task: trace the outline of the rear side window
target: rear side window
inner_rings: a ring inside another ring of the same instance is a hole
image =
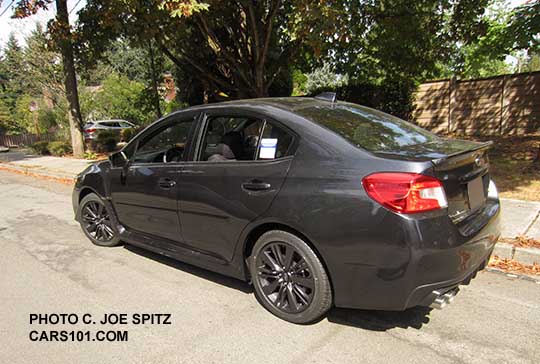
[[[284,157],[288,155],[290,150],[293,139],[292,135],[285,131],[281,128],[271,123],[267,122],[264,129],[262,136],[258,153],[258,159],[275,159]]]
[[[248,117],[242,117],[216,116],[208,119],[203,136],[198,159],[202,161],[221,162],[244,160],[264,160],[275,159],[287,156],[290,151],[293,139],[292,135],[274,124],[263,119]]]
[[[295,111],[300,115],[337,133],[353,144],[372,152],[382,151],[393,152],[409,146],[428,143],[439,140],[437,136],[412,124],[391,115],[369,108],[347,103],[338,103],[340,104],[319,105],[302,108]]]

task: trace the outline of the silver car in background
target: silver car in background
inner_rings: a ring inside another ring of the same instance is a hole
[[[97,139],[99,133],[103,131],[112,131],[119,134],[125,129],[134,128],[135,125],[125,120],[117,119],[113,119],[111,120],[103,120],[93,121],[86,124],[83,129],[85,141],[92,141]]]

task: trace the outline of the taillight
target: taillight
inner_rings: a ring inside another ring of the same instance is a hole
[[[419,174],[411,173],[389,172],[371,174],[364,178],[362,182],[365,189],[369,196],[377,202],[395,212],[406,214],[428,211],[447,207],[447,201],[442,183],[436,178]]]
[[[87,133],[91,133],[96,131],[96,128],[91,128],[83,130]]]

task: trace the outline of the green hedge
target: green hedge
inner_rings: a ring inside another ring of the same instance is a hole
[[[48,155],[50,154],[49,147],[49,142],[45,141],[39,141],[30,146],[30,147],[34,153],[38,154],[39,155]]]
[[[72,152],[72,149],[70,144],[63,141],[56,141],[49,143],[49,144],[48,148],[51,154],[55,156],[63,156]]]

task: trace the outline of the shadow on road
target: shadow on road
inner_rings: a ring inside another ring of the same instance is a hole
[[[425,307],[415,307],[404,311],[381,311],[332,308],[326,316],[329,322],[350,326],[373,331],[385,331],[396,327],[420,329],[423,324],[429,323],[429,314],[432,309]],[[185,263],[130,245],[126,245],[123,247],[131,252],[144,257],[207,280],[230,288],[235,289],[247,294],[253,293],[253,288],[246,282],[216,273]],[[323,316],[320,320],[324,320]]]
[[[238,290],[245,293],[252,293],[253,291],[252,287],[246,282],[217,273],[201,268],[169,258],[165,256],[158,254],[133,246],[125,244],[124,248],[136,254],[155,261],[196,276],[221,285]]]
[[[410,328],[419,329],[425,324],[429,323],[429,314],[432,309],[427,307],[414,307],[404,311],[385,311],[361,310],[334,308],[329,311],[327,318],[329,322],[355,327],[373,331],[385,331],[396,327],[403,328]]]

